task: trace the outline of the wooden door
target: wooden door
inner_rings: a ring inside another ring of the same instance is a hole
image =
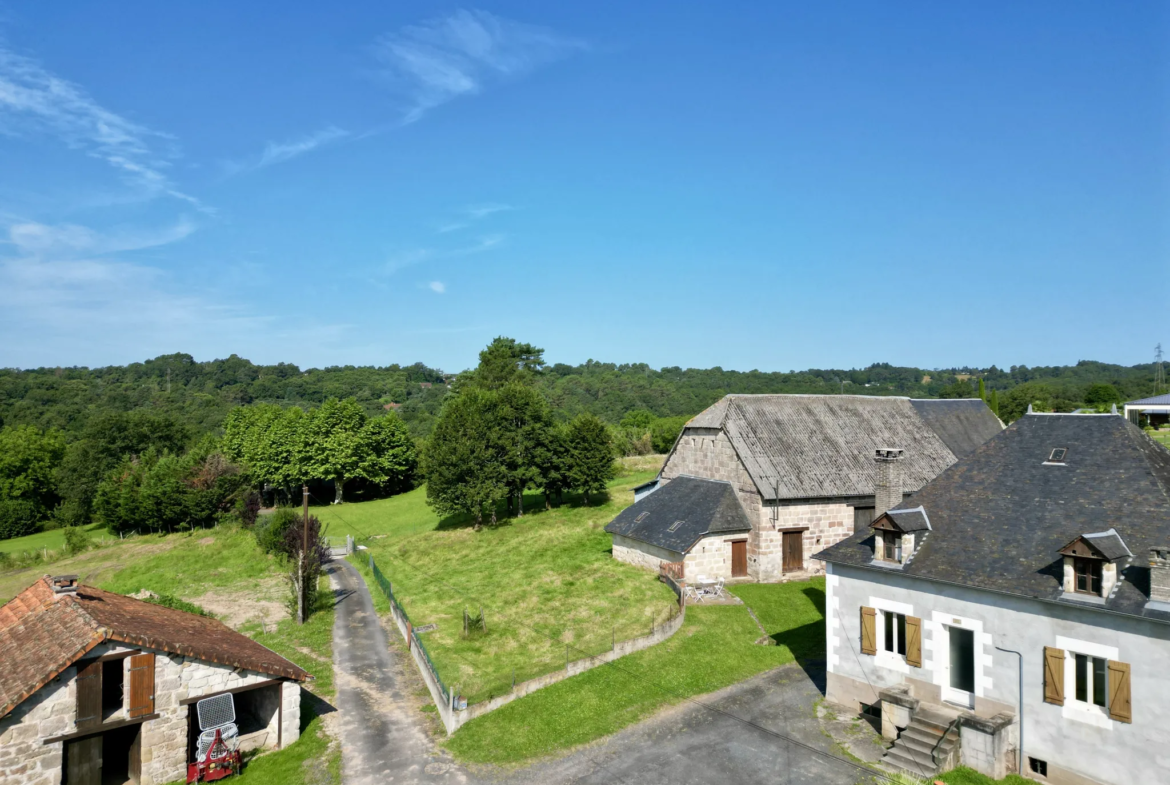
[[[66,775],[63,785],[101,785],[102,779],[102,757],[103,739],[100,734],[82,739],[67,742],[65,746],[65,759]]]
[[[732,577],[745,577],[748,575],[747,566],[747,540],[731,541],[732,564],[731,567],[731,573]]]
[[[804,569],[803,550],[803,532],[783,532],[783,569],[784,573],[800,571]]]

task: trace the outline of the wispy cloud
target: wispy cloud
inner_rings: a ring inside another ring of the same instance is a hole
[[[460,211],[460,218],[440,225],[435,230],[439,233],[448,233],[467,228],[475,222],[496,213],[508,211],[515,209],[512,205],[497,203],[489,203],[487,204],[469,206]]]
[[[432,281],[428,284],[428,288],[432,291],[438,294],[444,294],[446,291],[446,286],[443,282],[439,281]]]
[[[377,43],[376,54],[387,70],[387,75],[405,92],[410,103],[403,119],[404,125],[416,121],[429,110],[461,96],[479,93],[491,84],[520,77],[540,67],[584,49],[584,43],[558,34],[550,29],[504,19],[483,11],[459,10],[449,15],[406,27],[396,33],[384,36]]]
[[[296,158],[317,148],[348,136],[349,132],[334,126],[330,126],[312,134],[297,139],[279,143],[269,142],[265,148],[256,166],[262,167]]]
[[[100,105],[79,86],[52,74],[35,61],[0,47],[0,132],[12,135],[46,133],[54,136],[70,147],[103,161],[119,171],[124,181],[142,190],[149,196],[169,195],[205,209],[195,198],[178,190],[165,172],[174,153],[173,138],[127,119]]]
[[[477,254],[491,249],[503,243],[508,237],[503,234],[495,234],[479,238],[473,245],[463,247],[450,252],[446,255],[453,256],[463,256]]]
[[[0,334],[24,336],[27,340],[0,343],[0,365],[34,367],[46,364],[103,361],[122,362],[174,351],[206,352],[218,357],[220,352],[254,350],[263,343],[274,355],[289,345],[312,346],[321,357],[334,357],[350,327],[336,324],[306,324],[254,311],[251,302],[233,301],[232,296],[176,281],[163,269],[118,258],[114,252],[153,247],[181,239],[194,229],[189,222],[154,230],[127,229],[106,233],[75,225],[18,224],[8,227],[8,240],[0,246],[16,250],[13,254],[0,253]]]
[[[195,231],[196,225],[188,219],[182,218],[171,226],[147,229],[123,227],[99,233],[87,227],[73,224],[48,225],[34,222],[15,223],[9,227],[9,242],[22,257],[40,260],[53,260],[72,259],[81,256],[98,256],[166,245],[183,239]]]
[[[383,273],[391,274],[407,267],[418,264],[435,256],[435,250],[428,248],[414,248],[396,252],[390,255],[383,266]]]

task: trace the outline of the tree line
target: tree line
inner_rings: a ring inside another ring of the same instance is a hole
[[[329,399],[311,410],[265,405],[237,408],[230,416],[223,436],[199,435],[167,416],[148,411],[110,412],[89,420],[73,442],[60,429],[42,429],[28,425],[0,428],[0,539],[26,535],[44,528],[74,528],[98,522],[114,533],[182,530],[207,527],[230,517],[251,526],[261,505],[260,490],[290,500],[294,484],[333,485],[334,501],[341,501],[347,485],[359,480],[367,492],[382,495],[413,487],[418,459],[417,448],[401,418],[392,412],[370,418],[357,401]]]
[[[98,368],[0,369],[0,426],[28,425],[62,431],[70,443],[80,438],[90,420],[110,414],[146,411],[179,424],[194,437],[220,432],[232,408],[260,403],[311,409],[331,398],[355,400],[371,418],[390,408],[401,416],[413,438],[423,441],[433,429],[453,375],[427,365],[347,366],[305,370],[289,363],[258,365],[236,356],[201,363],[187,354],[172,354],[125,366]],[[728,393],[797,393],[891,395],[932,398],[950,395],[959,387],[969,392],[978,377],[984,380],[989,402],[993,393],[1000,399],[1021,387],[1012,397],[1055,410],[1069,410],[1090,404],[1095,385],[1111,385],[1121,402],[1154,395],[1154,367],[1151,362],[1130,367],[1085,360],[1069,366],[925,369],[877,363],[861,369],[813,369],[783,372],[741,371],[607,363],[591,360],[580,364],[546,364],[532,383],[544,396],[558,422],[567,422],[582,413],[590,413],[617,429],[628,414],[641,411],[659,419],[694,415]],[[1003,412],[1008,418],[1016,408],[1013,403]]]

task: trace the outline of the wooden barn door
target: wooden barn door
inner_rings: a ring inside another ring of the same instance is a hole
[[[803,540],[803,532],[783,532],[783,572],[797,572],[804,569],[803,550],[802,544]]]
[[[731,574],[733,578],[748,576],[747,563],[747,540],[731,541],[731,552],[732,556],[731,569]]]
[[[102,785],[102,759],[103,739],[100,734],[86,738],[67,742],[65,746],[65,757],[66,775],[63,785]]]

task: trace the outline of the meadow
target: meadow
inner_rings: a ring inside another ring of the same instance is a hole
[[[424,635],[425,644],[444,681],[473,704],[510,690],[512,684],[563,668],[567,662],[609,650],[614,642],[644,635],[676,613],[674,594],[651,573],[612,560],[610,537],[602,528],[633,499],[632,488],[654,475],[647,471],[633,471],[611,483],[607,497],[586,507],[577,496],[567,497],[564,505],[545,511],[540,495],[525,497],[526,514],[518,518],[500,518],[498,524],[475,532],[467,519],[441,519],[426,508],[424,487],[391,499],[313,510],[328,526],[330,538],[353,532],[368,549],[356,559],[375,595],[377,591],[363,562],[372,554],[415,626],[438,625]],[[464,611],[478,618],[482,612],[485,625],[464,634]]]

